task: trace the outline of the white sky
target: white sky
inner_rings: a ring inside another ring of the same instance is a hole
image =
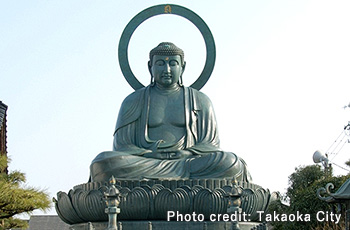
[[[12,159],[10,170],[18,169],[26,173],[29,185],[45,189],[54,197],[59,190],[67,192],[75,185],[88,182],[90,161],[100,152],[112,149],[113,132],[121,101],[133,91],[123,77],[118,64],[117,49],[120,36],[127,23],[139,12],[150,6],[167,3],[182,5],[197,13],[209,26],[215,39],[217,51],[216,66],[210,79],[202,91],[210,97],[216,110],[222,150],[234,152],[246,160],[255,183],[274,191],[284,191],[288,184],[288,177],[298,165],[312,165],[312,154],[318,149],[325,152],[338,136],[350,118],[350,109],[342,109],[350,100],[349,90],[350,80],[350,0],[304,0],[226,1],[182,0],[165,2],[160,0],[106,1],[23,1],[0,1],[0,98],[8,107],[8,152]],[[147,64],[149,50],[162,41],[172,41],[184,50],[187,63],[184,79],[185,85],[190,86],[201,72],[205,61],[205,46],[200,33],[191,22],[178,16],[163,15],[149,19],[138,28],[132,37],[129,48],[130,63],[135,74],[145,85],[149,83]],[[350,157],[348,143],[333,161],[342,166]],[[335,173],[339,175],[348,173],[335,166]]]

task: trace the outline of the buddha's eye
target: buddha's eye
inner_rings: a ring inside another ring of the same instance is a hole
[[[166,63],[162,60],[157,60],[155,63],[155,65],[160,66],[162,66]]]
[[[176,60],[171,60],[169,63],[170,66],[175,66],[179,65],[178,61]]]

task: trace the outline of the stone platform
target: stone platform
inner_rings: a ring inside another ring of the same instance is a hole
[[[211,221],[196,222],[190,221],[192,222],[160,221],[118,221],[118,230],[231,230],[232,222],[209,222]],[[70,230],[106,230],[108,222],[90,222],[88,223],[83,223],[71,225]],[[239,224],[240,230],[250,230],[255,227],[261,225],[261,223],[253,222],[240,222]],[[268,229],[261,226],[257,229],[266,230]]]

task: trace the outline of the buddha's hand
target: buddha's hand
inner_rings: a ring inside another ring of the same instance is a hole
[[[174,153],[173,159],[183,158],[187,158],[193,155],[193,153],[191,151],[187,150],[178,150],[178,151]]]
[[[161,153],[159,152],[149,151],[151,152],[147,152],[143,154],[143,157],[150,158],[159,159],[163,159],[163,157]]]
[[[170,160],[184,158],[189,158],[187,157],[192,156],[192,152],[191,152],[187,150],[177,150],[179,151],[169,152],[160,152],[161,156],[161,159],[166,159]]]
[[[191,152],[187,150],[177,150],[179,151],[169,152],[162,151],[152,152],[148,152],[143,155],[145,157],[149,158],[173,160],[174,159],[186,158],[191,156],[193,155],[192,152]]]

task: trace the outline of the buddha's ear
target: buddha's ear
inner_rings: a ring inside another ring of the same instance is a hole
[[[148,68],[151,75],[152,77],[152,71],[151,70],[152,66],[151,65],[151,61],[148,61]]]
[[[182,75],[184,71],[186,66],[186,63],[185,60],[182,66],[182,71],[181,75]]]

